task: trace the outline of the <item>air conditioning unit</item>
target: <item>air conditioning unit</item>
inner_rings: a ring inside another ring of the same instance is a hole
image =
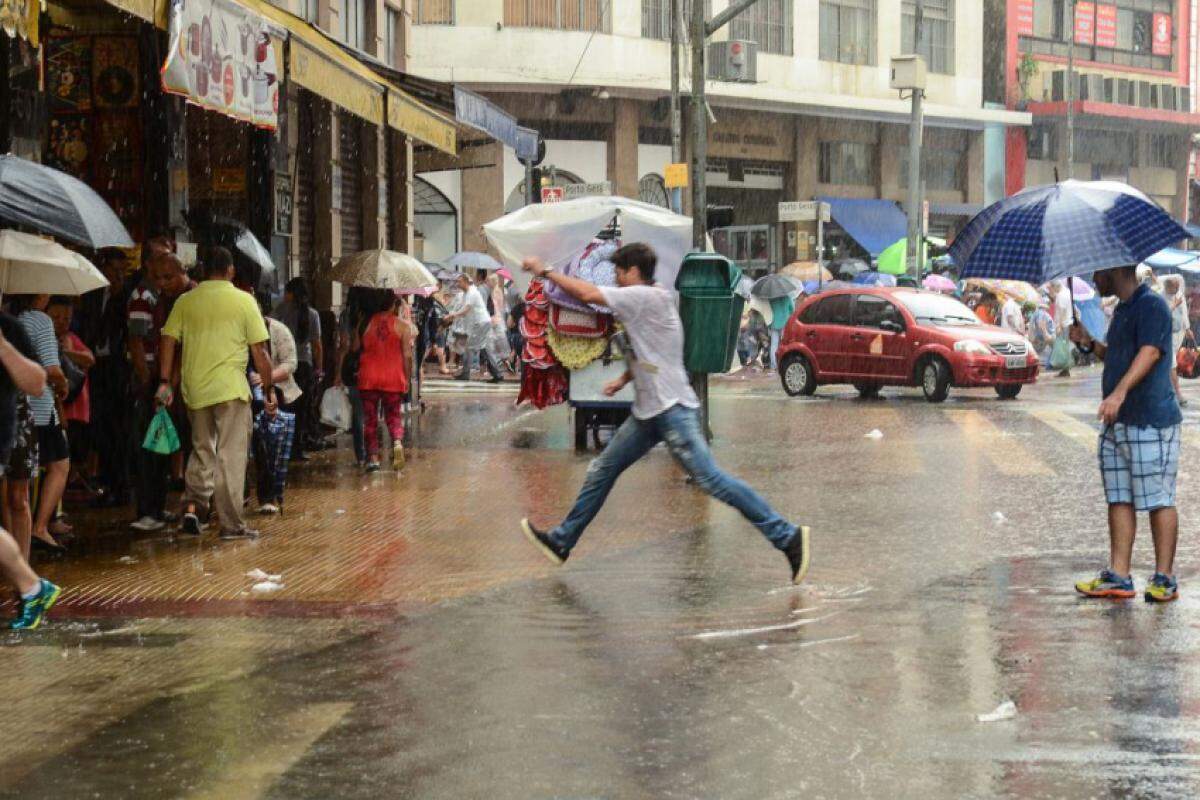
[[[1148,108],[1152,107],[1152,84],[1147,81],[1136,81],[1136,105],[1143,108]]]
[[[711,80],[751,83],[757,83],[757,66],[758,44],[754,42],[739,40],[726,41],[709,43],[707,49],[707,77]]]
[[[1134,90],[1134,82],[1128,79],[1123,78],[1119,78],[1117,82],[1117,98],[1116,102],[1125,105],[1135,105]]]

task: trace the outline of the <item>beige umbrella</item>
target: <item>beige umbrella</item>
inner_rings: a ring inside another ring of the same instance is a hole
[[[87,258],[51,240],[34,235],[11,230],[0,230],[0,294],[32,294],[79,295],[108,285],[107,279]]]
[[[438,286],[438,281],[418,259],[403,253],[381,249],[355,253],[340,259],[325,275],[328,279],[350,286],[398,291],[423,289]]]
[[[828,281],[833,280],[833,274],[826,268],[820,266],[815,262],[796,261],[780,269],[779,273],[795,278],[802,282],[823,280]]]

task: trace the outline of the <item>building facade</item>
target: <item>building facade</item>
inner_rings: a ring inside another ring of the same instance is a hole
[[[1072,177],[1085,180],[1112,179],[1129,183],[1153,198],[1179,219],[1190,218],[1189,177],[1193,134],[1200,130],[1200,115],[1195,113],[1195,27],[1193,0],[1113,0],[1109,3],[1077,1],[1073,20],[1070,3],[1059,0],[992,0],[988,16],[988,61],[1002,67],[987,73],[987,98],[1031,113],[1033,121],[1029,129],[1009,129],[1006,143],[1007,193]],[[1074,136],[1068,137],[1068,45],[1074,41]],[[1070,139],[1074,140],[1074,156],[1069,159]]]
[[[794,260],[815,258],[815,229],[777,223],[778,202],[822,198],[879,201],[873,221],[885,219],[894,233],[907,195],[909,102],[889,87],[889,58],[912,49],[915,5],[904,0],[762,0],[714,37],[757,42],[756,82],[708,81],[706,91],[715,121],[709,126],[708,197],[715,246],[751,270],[767,270]],[[545,168],[557,184],[608,184],[612,192],[666,205],[662,174],[670,160],[668,0],[417,0],[410,70],[420,77],[462,85],[488,97],[547,140]],[[933,233],[951,233],[987,201],[999,197],[1004,185],[1002,148],[988,147],[989,134],[1002,144],[1004,127],[1028,123],[1027,113],[983,106],[983,0],[926,0],[922,52],[930,66],[927,92],[924,177]],[[459,161],[429,151],[415,158],[415,225],[427,258],[436,260],[458,249],[482,249],[481,224],[522,205],[523,168],[509,149],[492,142],[464,148]],[[868,203],[835,210],[826,257],[871,254],[854,231],[873,222],[860,217]],[[722,11],[725,0],[711,0],[709,13]],[[690,66],[683,64],[685,94]]]

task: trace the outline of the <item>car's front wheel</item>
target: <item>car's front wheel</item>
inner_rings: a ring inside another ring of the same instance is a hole
[[[1003,400],[1014,399],[1018,396],[1022,389],[1022,384],[1001,384],[995,386],[996,394]]]
[[[783,388],[788,395],[793,396],[802,395],[806,396],[814,394],[816,387],[816,380],[808,360],[804,356],[797,353],[790,353],[784,357],[780,365],[779,374]]]
[[[945,361],[937,357],[931,357],[925,361],[921,369],[921,384],[925,398],[932,403],[939,403],[944,401],[948,396],[951,378],[950,371]]]

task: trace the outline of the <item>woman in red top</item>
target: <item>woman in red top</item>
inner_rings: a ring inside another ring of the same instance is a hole
[[[358,387],[364,410],[364,434],[368,456],[367,470],[371,473],[380,469],[379,455],[378,423],[381,406],[393,443],[393,467],[398,470],[403,466],[404,458],[402,439],[404,432],[402,409],[403,398],[408,388],[408,365],[411,361],[414,330],[411,323],[401,311],[407,309],[399,298],[392,295],[388,306],[371,317],[361,336]]]

